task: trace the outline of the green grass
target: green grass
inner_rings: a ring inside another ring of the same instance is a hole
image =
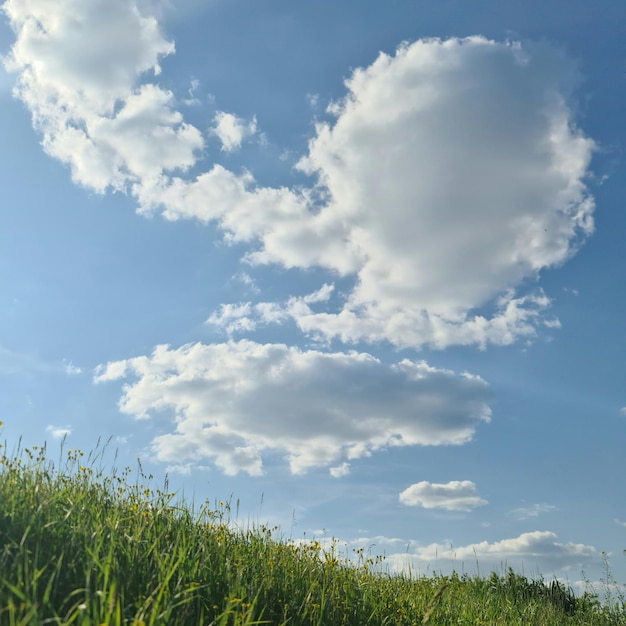
[[[51,624],[101,625],[189,625],[240,626],[258,624],[293,626],[407,626],[411,624],[493,626],[626,625],[623,601],[617,600],[602,604],[590,596],[576,598],[564,585],[532,581],[511,571],[486,578],[459,576],[408,577],[386,573],[382,561],[369,559],[361,549],[350,556],[340,555],[336,544],[323,552],[316,541],[293,543],[281,539],[277,528],[238,529],[231,523],[229,503],[206,504],[194,513],[165,489],[153,489],[139,467],[138,480],[132,480],[130,469],[105,474],[98,466],[103,458],[97,454],[84,458],[80,451],[68,450],[56,466],[47,459],[44,448],[24,449],[0,459],[0,625]]]

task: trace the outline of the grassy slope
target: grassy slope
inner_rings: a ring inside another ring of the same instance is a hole
[[[229,505],[205,506],[194,516],[186,507],[172,504],[173,495],[129,480],[129,470],[104,476],[93,457],[83,460],[81,452],[69,450],[60,471],[46,459],[45,450],[36,448],[0,459],[0,624],[168,624],[232,626],[256,624],[342,626],[437,624],[504,626],[626,625],[624,607],[602,605],[591,599],[575,599],[568,590],[556,584],[551,587],[509,572],[484,579],[454,576],[413,579],[383,573],[381,566],[358,551],[350,563],[333,548],[323,553],[316,541],[293,545],[275,538],[277,529],[262,527],[237,531],[229,522]],[[150,477],[139,477],[149,483]]]

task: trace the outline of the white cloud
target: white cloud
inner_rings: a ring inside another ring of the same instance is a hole
[[[380,546],[406,545],[408,543],[405,539],[382,536],[367,537],[359,537],[351,539],[348,543],[352,545],[365,546],[371,547]]]
[[[538,302],[516,299],[511,291],[490,318],[478,316],[473,312],[545,268],[562,264],[575,250],[582,237],[591,232],[593,203],[583,185],[594,144],[576,129],[567,101],[575,81],[573,68],[561,53],[546,46],[523,47],[475,38],[464,40],[428,40],[401,47],[393,57],[382,54],[369,68],[356,70],[346,84],[349,94],[330,109],[337,117],[335,124],[319,124],[307,157],[300,162],[301,169],[315,175],[330,197],[319,216],[343,225],[346,244],[341,253],[327,252],[320,263],[338,271],[356,262],[357,283],[340,314],[312,316],[306,321],[309,328],[351,340],[387,338],[399,345],[406,345],[406,328],[414,328],[410,342],[444,347],[452,343],[510,343],[519,335],[532,334],[535,314],[527,309]]]
[[[243,140],[254,135],[257,131],[257,124],[255,116],[248,122],[241,118],[229,113],[218,111],[215,115],[214,119],[215,125],[210,131],[220,139],[222,146],[222,151],[231,152],[240,148]]]
[[[195,95],[200,83],[196,78],[191,81],[190,87],[188,91],[188,98],[183,100],[183,103],[187,106],[199,106],[201,103],[199,99]]]
[[[156,75],[160,72],[159,59],[174,52],[174,44],[164,38],[155,18],[142,15],[134,2],[127,0],[70,0],[52,7],[47,0],[32,0],[26,3],[9,0],[2,6],[16,35],[16,41],[5,61],[7,68],[19,74],[15,93],[30,109],[35,127],[43,136],[43,146],[48,153],[70,166],[74,181],[101,192],[109,188],[122,189],[172,170],[184,170],[195,162],[197,152],[205,145],[200,132],[184,122],[180,113],[174,110],[173,94],[152,84],[139,84],[139,79],[150,69]]]
[[[398,310],[390,313],[381,307],[375,311],[370,308],[365,316],[363,308],[354,312],[345,307],[338,313],[316,311],[309,305],[318,302],[326,302],[329,298],[321,299],[311,298],[312,294],[302,297],[292,297],[282,303],[261,302],[251,306],[249,321],[258,320],[268,324],[272,323],[279,324],[291,318],[303,332],[321,341],[336,337],[345,343],[354,343],[364,339],[370,342],[389,341],[402,348],[418,348],[428,341],[433,348],[443,348],[453,345],[465,345],[478,344],[482,349],[489,343],[501,345],[510,344],[522,336],[533,336],[543,311],[550,305],[550,300],[540,290],[534,294],[518,297],[510,290],[496,301],[496,314],[490,319],[480,316],[468,321],[450,324],[436,317],[431,317],[424,311]],[[543,321],[544,326],[558,327],[560,323],[556,321]]]
[[[519,520],[523,520],[531,518],[535,518],[544,513],[552,512],[557,510],[557,507],[553,505],[537,503],[526,507],[520,507],[511,511],[511,514]]]
[[[228,304],[221,305],[219,313],[213,312],[205,322],[223,329],[229,336],[236,332],[251,331],[256,328],[256,324],[250,317],[252,310],[250,302],[237,305]]]
[[[94,371],[94,380],[101,382],[117,380],[126,376],[127,368],[127,361],[118,361],[116,362],[108,363],[106,367],[101,365],[97,366]]]
[[[306,304],[322,302],[327,302],[331,296],[334,290],[334,285],[330,285],[325,283],[320,289],[316,291],[306,295],[302,298],[302,302],[306,303]]]
[[[11,70],[20,72],[19,95],[37,109],[44,104],[44,94],[56,105],[66,108],[68,114],[77,113],[81,109],[112,112],[117,101],[125,99],[134,86],[138,76],[149,70],[160,73],[159,58],[174,52],[174,44],[164,38],[155,18],[141,15],[135,2],[127,0],[67,0],[60,5],[52,6],[48,0],[6,0],[2,6],[17,37],[6,62]],[[51,109],[43,109],[41,113],[50,113]]]
[[[250,302],[235,304],[223,304],[207,318],[206,323],[217,327],[225,331],[229,336],[235,333],[250,331],[256,329],[258,321],[264,324],[280,324],[290,317],[296,320],[302,315],[311,311],[309,304],[328,302],[334,291],[334,285],[324,283],[320,289],[298,298],[293,297],[283,304],[268,302],[259,302],[254,305]],[[241,279],[246,285],[252,280],[248,276],[248,280]]]
[[[237,281],[246,286],[249,291],[257,295],[261,291],[257,285],[255,280],[249,274],[245,272],[241,272],[232,278]]]
[[[469,511],[480,506],[487,504],[487,501],[479,497],[476,491],[476,486],[472,481],[451,481],[447,483],[432,483],[424,481],[413,484],[399,494],[399,501],[408,506],[417,506],[429,509],[442,509],[450,511]]]
[[[62,363],[63,363],[63,368],[66,374],[71,376],[75,375],[79,375],[82,373],[82,369],[79,367],[74,365],[71,360],[64,359]]]
[[[282,317],[293,317],[302,331],[348,342],[387,340],[400,347],[505,344],[536,335],[537,325],[558,329],[559,320],[543,318],[551,300],[539,289],[521,293],[520,288],[538,277],[541,270],[563,264],[593,230],[593,201],[584,185],[595,144],[577,129],[569,103],[576,80],[574,67],[562,53],[546,45],[522,47],[474,38],[463,40],[424,40],[401,47],[393,57],[382,54],[370,67],[357,70],[347,82],[348,96],[331,108],[336,117],[335,124],[320,124],[299,167],[318,178],[317,191],[261,188],[251,177],[239,178],[217,166],[191,183],[180,180],[146,194],[142,201],[148,206],[162,204],[166,218],[196,217],[205,221],[217,219],[232,241],[261,244],[245,256],[250,263],[277,263],[289,268],[318,266],[355,278],[355,284],[338,311],[318,311],[303,301]],[[315,203],[316,192],[325,198],[321,205]]]
[[[485,541],[455,548],[449,542],[435,543],[425,546],[400,538],[380,536],[354,538],[345,541],[339,538],[329,537],[325,530],[319,538],[320,555],[340,545],[346,554],[352,553],[356,562],[364,549],[371,555],[381,555],[383,571],[406,574],[414,576],[430,572],[449,574],[453,572],[473,572],[483,576],[491,571],[502,574],[508,568],[534,577],[539,573],[551,581],[559,571],[557,579],[569,581],[569,572],[598,561],[602,555],[591,545],[559,542],[556,533],[548,531],[537,531],[524,533],[514,538],[491,542]],[[306,539],[291,540],[294,545],[310,545]],[[624,587],[618,584],[613,591],[623,591]],[[583,592],[577,584],[573,583],[578,593]],[[596,583],[591,583],[591,587],[596,588]]]
[[[562,327],[560,320],[556,319],[547,319],[543,321],[543,325],[548,328],[559,329]]]
[[[19,73],[16,93],[31,111],[47,152],[71,166],[73,180],[101,192],[109,188],[130,190],[144,213],[159,211],[168,219],[190,218],[218,222],[227,240],[251,245],[245,259],[251,263],[275,263],[288,268],[321,267],[354,279],[354,285],[336,312],[301,307],[294,318],[302,331],[348,342],[386,340],[400,347],[506,344],[535,334],[551,301],[541,291],[519,292],[544,269],[563,264],[592,230],[593,201],[584,186],[594,145],[576,126],[570,99],[577,80],[574,65],[559,51],[547,45],[499,43],[480,38],[419,41],[401,46],[393,56],[381,54],[369,67],[355,70],[346,82],[347,96],[329,107],[335,123],[319,123],[299,167],[318,181],[313,189],[266,188],[258,185],[251,174],[236,175],[218,164],[191,180],[183,175],[196,162],[206,143],[198,129],[185,122],[172,93],[144,81],[148,71],[158,74],[161,57],[174,53],[174,44],[164,37],[155,18],[143,15],[132,0],[69,0],[51,7],[47,0],[6,1],[3,7],[17,38],[7,58],[7,67]],[[213,130],[228,152],[257,131],[255,118],[247,122],[230,113],[217,112]],[[557,327],[558,320],[547,320],[548,327]]]
[[[613,605],[618,601],[626,596],[626,585],[614,582],[610,582],[606,580],[597,580],[593,581],[587,580],[581,580],[569,581],[569,580],[560,581],[567,586],[571,587],[576,595],[582,596],[586,593],[596,595],[601,603]]]
[[[478,377],[430,367],[424,362],[403,361],[388,366],[366,353],[326,353],[281,345],[240,341],[212,345],[194,344],[175,349],[159,345],[151,355],[113,362],[99,368],[94,379],[99,382],[123,378],[134,378],[125,384],[119,405],[122,412],[145,420],[159,411],[172,411],[176,426],[174,431],[155,438],[152,443],[155,455],[160,461],[179,464],[208,458],[229,475],[244,471],[254,475],[262,472],[262,454],[274,451],[286,454],[292,473],[300,473],[317,466],[342,467],[343,463],[392,446],[459,445],[471,440],[477,425],[490,419],[489,386]]]
[[[70,426],[61,427],[57,426],[49,425],[46,428],[46,432],[50,433],[53,438],[58,439],[66,437],[70,435],[72,431]]]
[[[330,475],[334,478],[340,478],[350,474],[350,467],[349,463],[345,462],[337,466],[329,468]]]
[[[621,415],[626,416],[626,406],[622,407],[621,407],[619,412],[620,412]]]
[[[497,541],[492,543],[486,541],[453,548],[448,544],[435,543],[401,553],[389,554],[384,561],[394,571],[405,571],[426,566],[446,568],[472,565],[478,562],[482,572],[491,567],[493,571],[501,571],[503,566],[522,570],[532,565],[544,572],[573,569],[590,560],[598,558],[599,554],[594,547],[582,544],[558,542],[556,533],[547,531],[535,531],[522,534],[514,538]]]

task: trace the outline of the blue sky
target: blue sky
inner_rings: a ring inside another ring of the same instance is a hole
[[[576,587],[581,579],[600,580],[603,553],[609,553],[617,580],[625,581],[626,513],[623,495],[623,452],[626,442],[624,250],[626,55],[623,3],[551,2],[337,2],[101,0],[7,0],[2,6],[0,100],[2,107],[0,246],[0,418],[9,449],[18,442],[89,449],[110,436],[123,464],[141,458],[143,468],[196,501],[239,499],[241,519],[277,522],[286,534],[335,537],[347,545],[385,554],[391,570],[436,571],[515,568],[530,575],[566,577]]]

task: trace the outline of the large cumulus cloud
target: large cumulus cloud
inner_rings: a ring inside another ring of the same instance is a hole
[[[386,340],[403,347],[504,344],[536,334],[537,325],[558,326],[558,321],[545,315],[551,299],[532,284],[544,269],[557,267],[572,256],[592,230],[594,202],[585,185],[595,144],[577,128],[571,98],[578,81],[574,65],[553,46],[499,43],[476,37],[463,40],[425,40],[401,46],[393,56],[381,54],[371,66],[355,71],[346,82],[347,95],[329,108],[336,120],[319,124],[299,167],[316,178],[318,196],[277,189],[272,203],[266,189],[242,189],[236,211],[222,218],[222,225],[236,239],[259,243],[246,257],[253,263],[274,263],[289,267],[324,267],[338,274],[354,277],[354,286],[335,310],[320,310],[293,299],[280,305],[285,317],[291,317],[306,333],[349,342]]]
[[[534,335],[541,324],[558,325],[546,313],[550,297],[532,286],[542,270],[563,264],[593,230],[593,200],[585,185],[595,144],[578,128],[573,97],[578,81],[575,66],[561,51],[549,45],[491,41],[481,37],[421,40],[401,45],[393,54],[380,54],[371,65],[355,70],[346,81],[346,94],[328,107],[333,120],[319,122],[298,167],[311,176],[310,186],[273,188],[261,185],[250,172],[235,174],[216,162],[194,177],[185,175],[206,154],[203,133],[185,121],[173,94],[155,84],[162,58],[174,52],[174,44],[165,38],[156,18],[130,0],[74,0],[52,6],[49,0],[7,0],[2,6],[17,37],[5,64],[19,75],[15,93],[28,106],[48,152],[70,166],[75,181],[96,190],[121,189],[135,195],[140,212],[160,212],[167,218],[218,222],[226,240],[247,244],[246,261],[302,269],[318,267],[352,279],[352,286],[330,310],[306,303],[270,303],[284,312],[273,321],[292,319],[307,334],[346,342],[385,341],[404,347],[505,344]],[[234,149],[255,129],[233,114],[220,112],[224,145]]]

